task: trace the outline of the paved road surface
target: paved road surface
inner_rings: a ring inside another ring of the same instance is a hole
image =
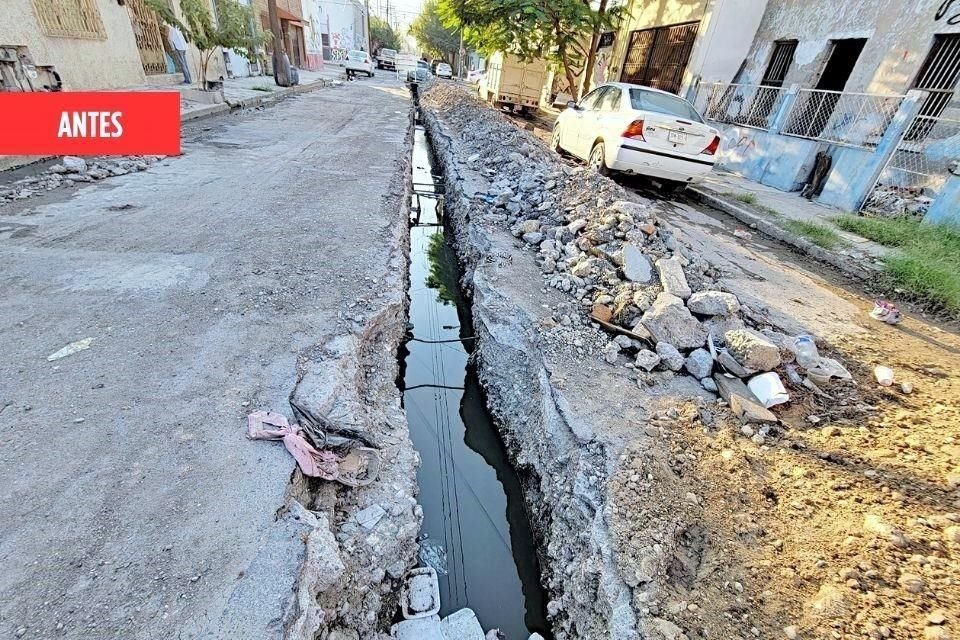
[[[227,601],[256,556],[270,553],[265,544],[293,464],[281,446],[244,440],[245,416],[254,406],[288,411],[287,397],[295,381],[297,357],[338,330],[337,311],[377,285],[364,278],[382,276],[388,251],[386,222],[378,210],[403,147],[410,103],[399,81],[378,78],[302,95],[262,111],[202,124],[207,129],[185,146],[185,155],[137,174],[0,210],[0,316],[0,432],[0,636],[35,638],[218,638]],[[277,618],[290,585],[280,581],[263,604],[265,619]],[[92,337],[91,348],[51,363],[45,358],[72,341]]]

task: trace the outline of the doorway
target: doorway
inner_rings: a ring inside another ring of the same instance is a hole
[[[843,91],[867,41],[865,38],[855,38],[831,41],[831,50],[817,83],[814,92],[804,92],[801,97],[806,103],[795,110],[795,116],[785,132],[812,138],[819,137],[828,124],[841,97]]]

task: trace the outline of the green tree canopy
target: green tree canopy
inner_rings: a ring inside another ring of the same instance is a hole
[[[463,26],[465,39],[470,45],[487,54],[497,51],[512,53],[524,59],[545,57],[561,65],[572,95],[578,98],[581,73],[589,79],[594,64],[596,47],[601,32],[610,27],[622,9],[607,10],[608,0],[601,0],[596,6],[589,0],[439,0],[439,10],[443,23],[449,27]]]
[[[371,45],[374,51],[384,48],[399,50],[401,47],[401,40],[399,34],[382,18],[378,16],[370,16],[370,31]]]
[[[452,62],[459,49],[460,37],[456,25],[451,26],[445,25],[440,16],[438,0],[426,0],[421,12],[411,25],[410,32],[416,39],[422,51],[436,57]]]

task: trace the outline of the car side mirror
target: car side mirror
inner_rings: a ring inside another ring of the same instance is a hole
[[[566,107],[570,109],[579,110],[579,108],[578,104],[574,101],[570,100],[566,102]]]

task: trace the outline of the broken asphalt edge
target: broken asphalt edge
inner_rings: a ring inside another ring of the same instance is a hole
[[[827,250],[801,237],[786,230],[775,223],[731,202],[706,187],[690,185],[686,191],[700,202],[730,215],[751,228],[774,240],[789,245],[814,259],[834,267],[849,277],[866,281],[876,277],[877,270],[862,267],[858,260],[835,251]]]
[[[544,356],[530,331],[533,319],[487,276],[487,260],[493,253],[492,241],[485,229],[469,221],[469,196],[465,191],[454,142],[435,113],[423,105],[422,119],[445,177],[445,211],[454,232],[454,244],[464,271],[463,282],[469,293],[476,339],[479,378],[487,394],[488,404],[512,463],[520,475],[541,561],[541,583],[547,588],[551,601],[547,607],[557,637],[600,637],[634,639],[641,637],[633,609],[630,589],[621,576],[607,517],[608,506],[605,484],[615,469],[623,444],[600,441],[589,424],[553,382]],[[566,636],[561,628],[560,618],[565,626],[573,625],[578,631]]]
[[[293,465],[284,505],[277,505],[277,521],[260,553],[251,562],[242,581],[233,592],[218,624],[219,637],[280,640],[305,640],[324,636],[339,629],[359,632],[362,638],[379,638],[398,607],[399,579],[416,561],[421,512],[415,500],[418,457],[411,440],[396,381],[399,365],[396,354],[406,332],[408,299],[410,167],[413,142],[412,112],[395,171],[379,204],[390,254],[378,276],[382,285],[378,308],[360,322],[341,313],[332,337],[299,353],[295,383],[289,399],[339,425],[361,430],[379,446],[384,460],[377,481],[358,489],[308,479]],[[358,512],[382,505],[383,517],[368,528],[346,526],[357,521]]]

